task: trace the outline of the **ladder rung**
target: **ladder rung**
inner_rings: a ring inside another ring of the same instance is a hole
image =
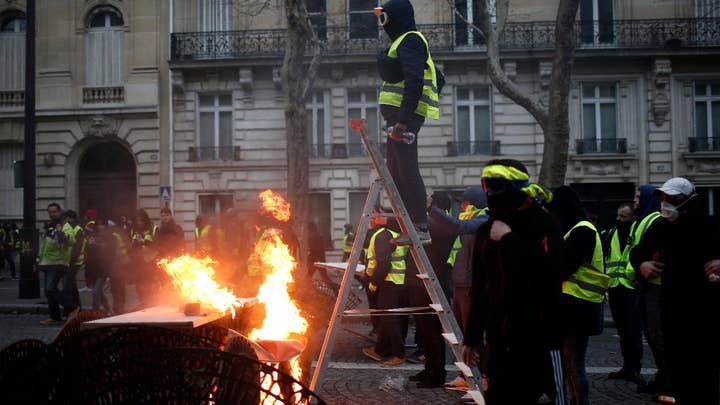
[[[422,274],[418,273],[417,275],[416,273],[416,277],[420,279],[428,279],[430,278],[428,274]]]
[[[453,333],[443,333],[442,335],[449,344],[454,345],[458,345],[459,343],[457,338],[455,334]]]
[[[393,213],[374,213],[370,216],[381,217],[391,218],[395,218],[398,216]]]
[[[444,312],[444,310],[441,304],[430,304],[429,306],[434,310],[437,312]]]
[[[465,363],[463,362],[454,362],[454,363],[464,376],[467,377],[474,378],[471,368]]]

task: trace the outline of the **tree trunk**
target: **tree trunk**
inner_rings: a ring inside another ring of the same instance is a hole
[[[555,51],[549,88],[548,107],[548,123],[544,130],[544,146],[543,157],[539,179],[540,184],[552,189],[564,185],[567,168],[569,137],[569,121],[568,100],[570,87],[575,46],[575,20],[580,0],[560,0],[556,21],[555,34]]]
[[[282,86],[286,101],[285,107],[287,168],[287,196],[290,203],[293,217],[293,228],[298,238],[300,246],[298,270],[304,274],[308,270],[305,265],[308,249],[307,227],[310,206],[309,195],[309,148],[306,124],[305,106],[308,93],[312,86],[319,64],[319,44],[311,26],[308,22],[304,0],[285,0],[285,10],[288,24],[286,48],[282,68]],[[313,56],[309,64],[305,64],[305,53],[308,43],[313,44]]]
[[[480,7],[479,26],[472,26],[485,37],[488,74],[494,86],[504,95],[528,111],[542,128],[544,135],[544,150],[538,183],[549,188],[554,188],[564,184],[568,155],[569,133],[568,100],[575,45],[575,20],[580,0],[559,0],[555,31],[555,49],[549,91],[549,106],[546,110],[538,100],[524,93],[521,88],[509,79],[502,68],[497,37],[503,28],[509,5],[508,0],[498,0],[498,27],[493,27],[486,1],[485,7]],[[456,17],[468,23],[455,7],[454,0],[448,0],[455,12]]]

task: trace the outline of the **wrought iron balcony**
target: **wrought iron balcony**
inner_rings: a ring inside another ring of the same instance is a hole
[[[192,162],[205,161],[240,161],[240,146],[221,146],[219,147],[189,147],[188,152],[188,161]]]
[[[581,21],[576,22],[577,50],[594,49],[672,49],[698,47],[720,46],[720,18],[695,18],[688,19],[618,20],[605,24]],[[261,30],[171,33],[171,60],[176,61],[237,59],[248,57],[281,57],[284,53],[287,31],[283,29]],[[539,21],[535,22],[508,22],[499,40],[501,50],[550,50],[554,48],[555,21]],[[326,34],[322,41],[322,53],[326,55],[374,55],[378,50],[387,46],[385,36],[379,30],[376,36],[360,38],[355,38],[349,27],[326,27]],[[428,39],[433,52],[478,52],[484,50],[484,45],[468,45],[468,35],[459,35],[455,24],[418,25]]]
[[[314,159],[343,159],[353,157],[361,157],[368,156],[364,146],[359,143],[333,143],[331,144],[316,144],[310,145],[310,157]],[[386,156],[387,147],[387,143],[381,143],[378,145],[383,156]]]
[[[447,156],[453,157],[454,156],[477,155],[500,155],[500,141],[466,141],[462,142],[447,142]]]
[[[688,137],[689,145],[689,152],[701,152],[716,151],[720,151],[720,137]]]
[[[627,143],[625,138],[616,138],[596,139],[580,139],[576,140],[576,154],[606,153],[623,154],[627,153]]]
[[[23,107],[25,98],[24,95],[24,90],[0,90],[0,108]]]

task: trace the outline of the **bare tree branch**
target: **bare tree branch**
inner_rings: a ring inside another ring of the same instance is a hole
[[[510,0],[496,0],[495,6],[496,22],[496,33],[499,38],[504,30],[507,19],[509,12],[509,4]]]
[[[480,9],[479,28],[474,24],[470,23],[456,8],[453,0],[448,0],[456,16],[466,23],[483,36],[486,43],[488,73],[494,86],[503,94],[519,105],[526,109],[535,119],[540,125],[544,129],[547,125],[548,116],[547,112],[539,102],[526,95],[519,86],[518,86],[508,78],[501,66],[497,39],[497,35],[492,25],[486,2]]]

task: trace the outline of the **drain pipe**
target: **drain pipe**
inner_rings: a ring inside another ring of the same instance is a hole
[[[174,203],[176,192],[174,184],[174,127],[173,123],[174,117],[173,104],[173,93],[172,72],[169,67],[169,61],[172,56],[172,41],[171,36],[174,30],[174,0],[169,0],[169,9],[168,58],[168,105],[169,143],[168,147],[169,151],[169,181],[172,191],[170,205],[173,215],[175,212]]]

